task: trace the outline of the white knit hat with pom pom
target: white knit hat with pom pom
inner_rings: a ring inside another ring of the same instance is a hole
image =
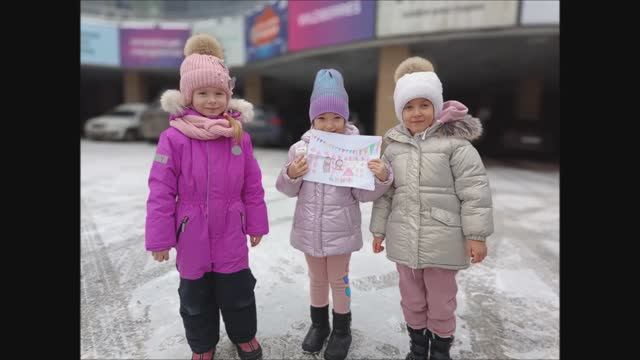
[[[420,57],[412,57],[403,61],[397,68],[394,75],[394,79],[396,82],[394,93],[394,106],[397,118],[401,123],[403,122],[402,113],[404,106],[410,101],[417,98],[424,98],[428,100],[432,103],[434,110],[434,119],[438,119],[442,110],[443,104],[443,94],[442,84],[435,72],[432,63],[425,59]]]

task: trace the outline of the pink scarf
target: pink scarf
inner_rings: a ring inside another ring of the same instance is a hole
[[[224,115],[220,115],[214,118],[209,118],[190,108],[186,108],[181,114],[170,116],[170,126],[177,128],[182,133],[192,139],[205,140],[212,140],[221,137],[233,137],[233,129]],[[225,113],[231,116],[239,122],[241,127],[240,112]]]

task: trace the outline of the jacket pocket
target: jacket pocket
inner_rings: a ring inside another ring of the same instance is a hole
[[[461,215],[445,210],[433,207],[431,209],[431,217],[438,221],[443,223],[448,226],[455,227],[461,227]]]

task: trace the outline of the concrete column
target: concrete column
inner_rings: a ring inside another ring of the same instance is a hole
[[[124,79],[123,83],[124,87],[124,102],[146,102],[146,89],[143,76],[138,71],[125,70],[124,75]]]
[[[244,88],[245,99],[255,105],[262,105],[263,101],[262,90],[262,83],[260,75],[253,73],[247,74],[244,82],[245,90]]]
[[[395,114],[393,103],[393,95],[395,84],[393,77],[396,67],[404,60],[410,56],[410,52],[408,46],[390,46],[379,49],[379,56],[378,77],[376,95],[376,101],[375,122],[374,126],[375,134],[381,136],[389,129],[398,124]]]
[[[532,77],[521,80],[518,86],[516,100],[516,107],[515,105],[517,119],[528,120],[541,120],[543,88],[543,79],[536,77]]]

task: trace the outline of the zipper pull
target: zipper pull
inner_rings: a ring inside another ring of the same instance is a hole
[[[185,216],[182,220],[180,224],[176,233],[176,237],[179,237],[180,234],[184,232],[186,225],[187,221],[188,223],[189,217],[187,216]]]
[[[183,233],[185,229],[187,223],[189,219],[189,217],[187,216],[185,216],[182,221],[181,223],[180,232]]]

